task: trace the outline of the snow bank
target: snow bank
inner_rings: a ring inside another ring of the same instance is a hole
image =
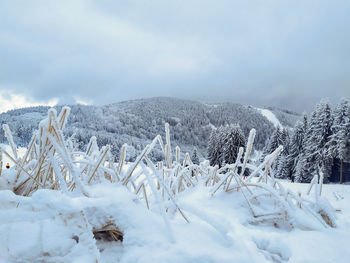
[[[89,188],[90,198],[68,196],[58,191],[38,190],[30,197],[15,196],[11,191],[0,191],[0,232],[0,261],[5,262],[27,262],[31,261],[56,262],[93,262],[97,259],[101,262],[175,262],[179,263],[188,262],[347,262],[350,253],[344,244],[350,242],[350,195],[349,186],[326,185],[324,191],[336,207],[342,210],[338,217],[339,228],[334,229],[320,229],[316,231],[305,231],[297,229],[286,230],[269,225],[250,225],[251,216],[243,198],[237,191],[228,195],[222,192],[212,198],[207,187],[199,186],[179,196],[179,203],[192,222],[187,223],[178,215],[171,220],[176,242],[172,244],[164,233],[165,227],[161,215],[150,211],[131,193],[123,187],[110,184],[92,186]],[[93,240],[92,229],[100,226],[107,221],[113,221],[124,231],[124,242],[106,242]],[[300,184],[292,184],[284,182],[284,186],[290,186],[296,190],[305,191],[307,186]],[[333,195],[334,190],[345,199],[337,200]]]

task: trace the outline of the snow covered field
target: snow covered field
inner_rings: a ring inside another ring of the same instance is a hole
[[[107,183],[103,185],[96,185],[89,188],[92,198],[68,196],[57,191],[39,190],[30,197],[15,196],[11,191],[0,191],[0,258],[0,262],[93,262],[97,259],[101,262],[272,262],[349,262],[350,254],[348,247],[350,240],[350,185],[324,185],[323,194],[335,208],[340,210],[336,215],[337,228],[324,228],[321,224],[313,230],[308,230],[307,221],[304,229],[295,229],[284,226],[254,223],[240,192],[227,193],[223,192],[211,197],[208,188],[201,185],[179,196],[178,202],[192,223],[186,223],[178,214],[170,220],[175,240],[171,241],[166,233],[166,228],[160,215],[151,212],[123,187],[118,187]],[[124,232],[123,242],[96,242],[92,237],[91,228],[99,223],[93,220],[98,215],[114,218],[116,223]],[[308,185],[283,182],[286,187],[304,193]],[[84,217],[89,218],[89,222],[85,221]],[[316,227],[313,221],[311,226]]]

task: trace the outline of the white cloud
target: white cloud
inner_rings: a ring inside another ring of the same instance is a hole
[[[18,108],[28,107],[35,106],[54,106],[57,104],[58,100],[57,98],[50,99],[49,101],[36,101],[28,99],[26,96],[19,94],[13,94],[1,91],[0,92],[0,113],[1,113]]]
[[[92,104],[90,100],[86,100],[78,98],[76,98],[75,101],[77,104],[86,105],[91,105]]]

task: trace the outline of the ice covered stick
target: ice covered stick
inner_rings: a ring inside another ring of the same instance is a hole
[[[18,159],[17,152],[17,148],[13,140],[12,132],[11,131],[8,125],[7,124],[3,124],[3,128],[5,135],[5,136],[7,139],[9,143],[15,159],[16,160]]]

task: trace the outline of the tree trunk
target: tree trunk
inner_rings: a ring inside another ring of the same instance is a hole
[[[344,183],[343,182],[343,161],[341,158],[340,163],[340,184]]]

